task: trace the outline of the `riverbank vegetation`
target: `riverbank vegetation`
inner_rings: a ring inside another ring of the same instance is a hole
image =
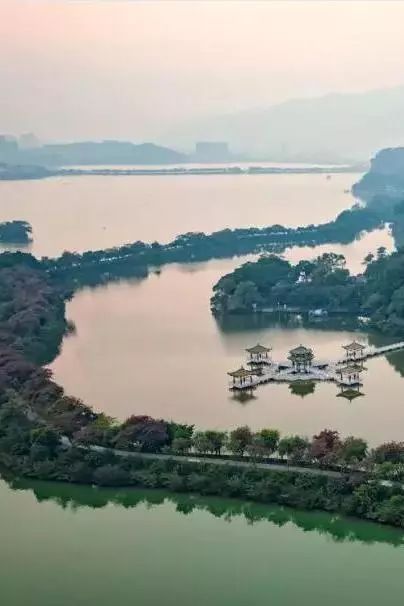
[[[145,416],[133,416],[121,423],[95,412],[81,401],[65,394],[63,389],[53,381],[49,371],[39,366],[54,355],[68,327],[65,317],[65,301],[70,295],[74,272],[91,271],[91,266],[115,263],[113,251],[79,255],[67,253],[58,260],[37,260],[30,255],[4,253],[0,258],[0,463],[15,474],[34,478],[110,486],[158,487],[176,491],[247,498],[261,502],[347,513],[400,526],[404,526],[404,498],[400,484],[404,455],[404,446],[400,444],[385,445],[369,453],[366,442],[358,438],[341,439],[337,432],[324,430],[310,440],[301,436],[282,436],[273,428],[253,432],[247,427],[240,427],[228,432],[214,430],[196,431],[194,427]],[[295,279],[304,273],[303,285],[326,280],[328,293],[348,285],[356,288],[344,266],[343,257],[326,255],[315,262],[293,269]],[[269,294],[291,270],[288,263],[274,256],[255,265]],[[133,255],[144,258],[138,265],[145,267],[153,254],[161,260],[166,253],[165,247],[137,243],[120,249],[119,261],[129,262]],[[206,237],[193,234],[179,237],[178,250],[167,254],[193,255]],[[388,271],[383,263],[390,259],[381,250],[378,259],[369,261],[373,274],[368,278],[375,288]],[[257,465],[270,461],[285,465],[281,471]],[[313,473],[313,468],[338,471],[337,475]],[[298,472],[287,468],[287,463],[299,466]],[[385,477],[392,478],[392,483],[381,482]],[[70,272],[70,279],[66,281],[63,276]],[[273,266],[268,273],[267,262]]]
[[[170,263],[192,262],[267,252],[279,253],[291,246],[316,246],[322,244],[336,242],[348,243],[364,231],[370,231],[383,226],[383,221],[377,213],[366,208],[356,206],[339,214],[335,220],[324,224],[292,228],[276,225],[264,228],[225,229],[209,234],[193,232],[180,235],[167,245],[156,242],[149,244],[139,241],[122,246],[103,250],[80,253],[64,252],[58,259],[42,258],[43,267],[58,280],[68,282],[75,288],[88,283],[94,284],[133,274],[147,275],[148,268]]]
[[[157,459],[141,456],[121,456],[112,450],[101,451],[73,446],[61,446],[58,433],[35,420],[30,420],[23,410],[19,401],[9,400],[0,407],[0,458],[2,463],[15,474],[33,478],[105,486],[130,486],[142,488],[163,488],[170,491],[240,498],[263,503],[274,503],[312,510],[322,510],[353,515],[367,519],[404,527],[404,499],[401,484],[382,482],[376,477],[364,477],[360,474],[346,474],[337,476],[303,473],[292,470],[283,471],[251,465],[242,468],[236,460],[229,460],[227,465],[216,465],[214,461],[185,459],[179,461],[169,456]],[[327,432],[327,437],[319,435],[313,441],[313,445],[321,442],[320,450],[336,444],[337,438],[334,432]],[[383,456],[391,452],[391,448],[384,447]],[[363,452],[361,443],[359,453]]]
[[[281,436],[275,428],[253,432],[247,427],[240,427],[228,432],[214,430],[196,431],[194,427],[145,416],[134,416],[121,423],[95,412],[81,401],[65,394],[63,388],[54,382],[48,370],[38,366],[38,360],[52,343],[60,342],[66,329],[64,299],[68,294],[45,269],[43,264],[29,255],[18,253],[0,255],[1,312],[0,328],[0,463],[15,474],[32,478],[109,486],[129,486],[163,488],[175,491],[245,498],[265,503],[276,503],[303,508],[343,512],[404,527],[404,497],[400,484],[404,460],[404,444],[388,444],[368,453],[367,443],[358,438],[341,439],[337,432],[324,430],[309,440],[301,436]],[[298,471],[257,466],[267,460],[300,466]],[[316,473],[313,468],[340,470],[336,475]],[[381,482],[379,478],[392,477],[392,482]]]
[[[43,363],[52,359],[56,355],[62,338],[68,327],[65,317],[65,299],[71,294],[56,287],[47,275],[40,262],[30,255],[22,253],[3,253],[0,257],[0,345],[1,349],[8,348],[13,352],[36,362]]]

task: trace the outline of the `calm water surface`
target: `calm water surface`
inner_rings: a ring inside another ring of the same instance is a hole
[[[285,432],[313,433],[326,426],[340,430],[344,434],[357,434],[376,442],[386,439],[401,439],[404,422],[404,410],[400,403],[403,384],[400,371],[404,367],[399,353],[388,361],[384,358],[370,362],[363,391],[366,395],[351,404],[337,397],[335,385],[316,385],[314,392],[304,397],[295,394],[285,385],[261,387],[253,400],[244,403],[233,399],[227,389],[227,372],[243,363],[245,348],[259,341],[273,345],[275,358],[284,358],[290,348],[302,342],[313,347],[320,358],[335,358],[341,354],[341,344],[355,337],[348,331],[328,331],[271,325],[268,318],[236,318],[220,326],[210,314],[209,303],[213,285],[221,276],[241,263],[242,258],[198,264],[165,266],[160,275],[152,274],[146,280],[121,282],[78,292],[66,311],[77,327],[77,333],[65,339],[60,355],[52,365],[55,377],[66,389],[95,407],[121,419],[137,412],[194,423],[198,426],[227,428],[246,423],[253,427],[274,426]],[[324,175],[262,175],[183,177],[88,177],[0,183],[1,206],[0,219],[24,218],[32,222],[34,233],[33,253],[39,254],[59,254],[64,248],[80,250],[117,244],[138,239],[167,241],[178,233],[194,229],[210,231],[228,226],[268,225],[278,222],[290,225],[327,221],[354,201],[345,192],[357,179],[358,175],[340,174],[327,181]],[[332,246],[334,250],[345,253],[351,270],[359,272],[364,255],[382,245],[392,248],[392,241],[387,231],[376,231],[349,245]],[[330,245],[316,248],[295,248],[285,252],[285,256],[293,261],[329,250]]]
[[[401,354],[392,354],[390,362],[384,358],[369,361],[363,390],[366,395],[350,404],[338,396],[336,386],[332,384],[317,384],[313,393],[303,398],[292,393],[287,385],[266,385],[256,390],[254,399],[244,403],[234,400],[227,388],[227,371],[238,368],[243,361],[245,348],[258,342],[271,344],[276,359],[285,359],[289,350],[300,343],[311,345],[318,357],[335,359],[344,353],[340,346],[359,336],[351,331],[307,329],[298,325],[286,328],[272,324],[269,316],[232,317],[223,325],[219,324],[210,313],[209,304],[213,284],[224,274],[241,262],[237,260],[214,260],[205,264],[165,266],[160,274],[152,274],[145,280],[118,283],[78,292],[67,308],[67,315],[76,325],[77,333],[65,339],[60,355],[52,365],[56,380],[64,385],[67,391],[81,397],[96,408],[119,418],[142,413],[194,423],[199,427],[226,428],[248,423],[251,427],[275,426],[285,432],[297,432],[310,435],[326,426],[338,429],[343,434],[362,435],[374,443],[388,438],[401,439],[403,435],[404,417],[401,394],[404,385],[400,373],[404,366]],[[362,259],[369,244],[389,242],[387,232],[378,232],[363,240],[341,249],[349,258],[351,250],[354,268],[356,256]],[[368,335],[362,334],[360,338],[366,342]]]
[[[325,175],[258,175],[200,176],[85,177],[53,178],[35,181],[0,181],[0,220],[25,219],[33,225],[34,233],[32,252],[36,255],[56,256],[65,250],[78,251],[104,248],[138,240],[167,242],[180,233],[191,231],[209,232],[227,227],[263,226],[280,223],[291,226],[330,220],[339,212],[353,203],[352,196],[343,193],[361,176],[352,174],[333,175],[332,180],[327,180]]]
[[[6,606],[105,606],[109,605],[166,606],[256,606],[270,603],[275,606],[356,604],[397,606],[402,604],[402,573],[404,566],[404,537],[400,531],[330,516],[221,500],[128,491],[110,491],[64,485],[14,483],[12,487],[0,481],[0,578],[2,603]],[[77,333],[64,341],[61,353],[52,366],[57,381],[98,409],[121,418],[135,412],[195,423],[201,427],[230,427],[242,423],[310,434],[326,426],[376,441],[403,437],[404,415],[402,401],[404,354],[369,362],[362,397],[351,404],[337,397],[335,385],[319,385],[307,397],[292,394],[288,386],[268,386],[256,391],[256,399],[243,403],[233,400],[227,390],[226,371],[241,364],[244,348],[258,341],[273,345],[276,357],[284,357],[290,347],[304,341],[322,357],[338,356],[341,343],[353,338],[352,332],[273,326],[266,317],[232,318],[224,326],[216,323],[208,308],[213,283],[243,260],[235,259],[191,265],[171,265],[141,281],[127,281],[78,292],[68,306],[68,316],[76,323]],[[193,229],[210,231],[228,226],[265,225],[277,222],[293,225],[328,220],[353,201],[344,192],[357,178],[341,174],[328,181],[322,176],[305,176],[110,178],[50,179],[45,181],[0,183],[0,220],[23,218],[33,223],[35,240],[32,251],[38,255],[56,255],[65,249],[78,250],[114,245],[138,239],[167,241],[178,233]],[[363,256],[380,245],[393,246],[387,231],[377,231],[345,247],[333,247],[345,254],[353,271],[360,271]],[[285,251],[289,259],[308,258],[330,247]]]
[[[402,604],[402,571],[404,567],[404,534],[398,530],[320,513],[309,513],[218,499],[168,495],[162,492],[113,491],[40,483],[23,483],[12,488],[0,481],[0,514],[2,534],[2,549],[0,553],[0,576],[2,603],[6,606],[108,606],[112,603],[122,606],[154,606],[161,603],[170,606],[247,606],[275,605],[336,606],[343,604],[398,606]]]

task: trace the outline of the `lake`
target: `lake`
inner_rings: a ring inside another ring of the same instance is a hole
[[[258,606],[269,603],[275,606],[356,604],[396,606],[402,603],[402,571],[404,567],[404,536],[402,531],[320,513],[310,513],[233,501],[130,490],[108,490],[57,484],[0,481],[0,528],[3,549],[0,554],[1,599],[6,606],[108,606],[113,602],[122,606],[172,606]],[[77,292],[66,311],[78,330],[64,340],[60,354],[51,366],[56,379],[70,393],[118,418],[139,412],[196,424],[199,428],[229,428],[246,423],[255,428],[267,426],[308,435],[325,427],[366,437],[371,443],[403,438],[404,410],[402,403],[404,355],[400,353],[369,362],[362,391],[366,394],[351,403],[338,397],[335,384],[316,385],[314,393],[294,394],[287,385],[262,386],[251,401],[235,401],[227,388],[227,372],[241,365],[245,348],[259,341],[271,344],[278,359],[299,342],[312,346],[319,357],[340,356],[341,344],[355,337],[375,339],[365,334],[273,324],[268,316],[234,317],[219,325],[208,311],[212,285],[244,260],[232,259],[184,265],[172,264],[142,280],[129,280]],[[245,176],[207,177],[93,177],[0,183],[0,220],[19,218],[32,222],[34,233],[33,252],[37,255],[59,255],[64,249],[81,250],[117,245],[138,239],[167,241],[180,232],[281,223],[296,225],[329,220],[354,201],[344,192],[358,178],[354,175],[335,175],[330,181],[319,175]],[[351,271],[360,272],[364,255],[384,244],[390,251],[394,245],[388,231],[380,229],[348,245],[331,247],[346,255]],[[287,250],[284,255],[295,261],[332,248],[328,246]]]
[[[404,566],[404,534],[400,530],[322,513],[312,513],[215,498],[203,498],[165,493],[160,491],[110,490],[37,482],[15,482],[12,487],[0,480],[0,522],[2,541],[0,556],[0,576],[2,603],[6,606],[108,606],[113,603],[122,606],[154,606],[161,603],[170,606],[259,606],[270,603],[275,606],[291,606],[297,604],[312,606],[351,604],[398,606],[402,604],[402,573]]]
[[[226,227],[263,226],[284,222],[288,226],[305,225],[313,221],[319,223],[333,219],[337,213],[353,203],[352,196],[344,193],[360,176],[353,174],[336,174],[328,181],[325,175],[304,174],[300,175],[253,175],[102,177],[96,176],[53,178],[34,181],[0,181],[0,220],[24,219],[32,224],[34,232],[33,255],[57,256],[65,250],[80,251],[104,248],[138,240],[167,242],[179,234],[189,231],[212,232]]]
[[[287,385],[260,386],[251,400],[239,402],[228,390],[227,372],[239,367],[244,360],[244,350],[258,341],[273,346],[275,359],[285,359],[289,349],[301,343],[311,346],[318,357],[335,359],[342,354],[341,345],[357,337],[353,332],[274,324],[269,316],[235,317],[220,325],[210,313],[209,301],[214,283],[246,259],[236,258],[202,263],[164,266],[161,273],[151,273],[147,279],[123,281],[77,292],[67,307],[67,316],[76,325],[76,333],[65,338],[60,354],[51,366],[56,380],[70,393],[80,397],[96,409],[121,419],[133,414],[145,414],[194,424],[201,428],[229,428],[246,423],[253,428],[276,427],[283,431],[311,435],[325,427],[364,437],[374,444],[389,439],[401,439],[404,422],[404,410],[400,403],[403,385],[404,359],[401,353],[370,361],[364,377],[363,396],[350,403],[338,396],[335,384],[317,384],[313,393],[293,393]],[[232,226],[263,225],[278,222],[291,225],[329,220],[354,201],[345,192],[359,176],[343,174],[328,180],[322,175],[264,175],[184,177],[86,177],[3,183],[3,201],[0,219],[18,217],[31,220],[34,231],[33,253],[56,255],[66,248],[80,250],[138,239],[167,241],[177,233],[199,228],[209,231],[223,228],[230,222]],[[348,245],[295,248],[286,251],[285,256],[294,261],[332,249],[345,254],[351,271],[360,272],[365,254],[383,244],[390,250],[394,244],[387,230],[378,230]]]

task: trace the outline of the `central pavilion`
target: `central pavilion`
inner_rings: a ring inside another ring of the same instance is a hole
[[[300,344],[299,346],[291,350],[290,350],[288,358],[291,361],[294,371],[299,373],[303,372],[307,373],[311,367],[314,356],[312,349],[306,347]]]

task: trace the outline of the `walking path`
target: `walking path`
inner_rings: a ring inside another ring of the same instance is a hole
[[[91,445],[85,448],[97,452],[106,452],[127,458],[137,458],[157,460],[172,460],[178,462],[202,463],[232,467],[247,468],[255,467],[261,469],[284,472],[291,472],[332,477],[343,477],[346,473],[309,467],[302,467],[284,464],[286,465],[274,463],[255,463],[230,459],[213,458],[194,456],[151,453],[135,452],[108,448],[95,445]]]

